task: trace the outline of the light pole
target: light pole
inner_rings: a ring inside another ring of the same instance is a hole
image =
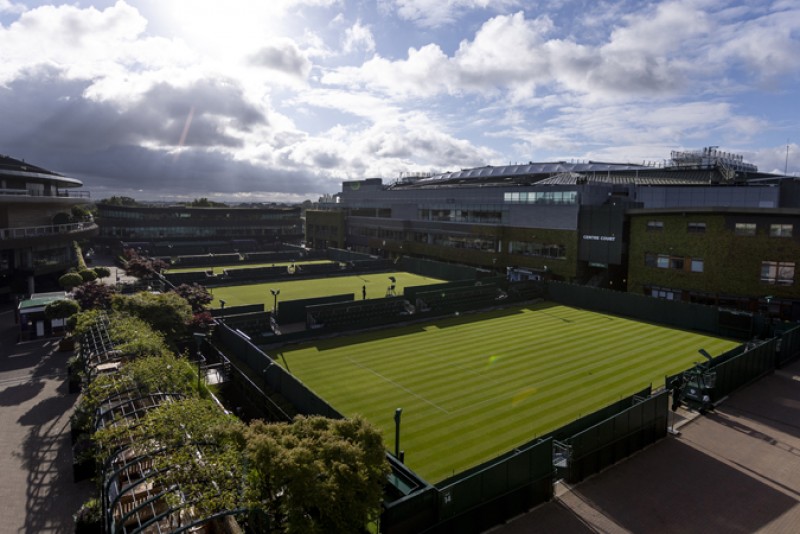
[[[207,335],[197,332],[193,334],[196,343],[197,351],[198,378],[197,389],[200,390],[201,378],[201,371],[202,357],[201,346],[203,342]]]
[[[224,310],[226,302],[225,300],[221,299],[219,299],[221,306],[221,319],[223,323],[224,321]]]
[[[394,415],[394,420],[396,425],[395,448],[395,457],[400,460],[400,424],[401,420],[402,408],[397,408]]]
[[[273,296],[273,316],[277,317],[277,303],[278,295],[280,294],[280,290],[278,289],[270,289],[270,291]]]

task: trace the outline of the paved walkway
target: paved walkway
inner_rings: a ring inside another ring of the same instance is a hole
[[[687,420],[678,429],[681,435],[668,438],[574,487],[559,486],[555,500],[492,530],[492,534],[516,534],[541,532],[582,533],[592,532],[615,533],[790,533],[800,532],[800,362],[781,370],[734,394],[712,414]]]
[[[78,395],[67,393],[66,364],[71,352],[58,352],[56,339],[34,341],[17,344],[13,307],[0,304],[0,474],[0,532],[35,534],[46,533],[71,534],[74,530],[72,515],[92,493],[92,484],[86,481],[76,485],[72,480],[72,455],[69,436],[69,419]]]

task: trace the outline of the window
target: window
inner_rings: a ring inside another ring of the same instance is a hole
[[[756,236],[756,223],[735,223],[735,235],[742,236]]]
[[[705,233],[706,229],[706,223],[702,222],[689,222],[686,230],[690,233]]]
[[[703,259],[692,258],[691,263],[691,272],[695,272],[700,273],[704,272],[704,263]]]
[[[651,296],[657,298],[669,300],[679,300],[679,293],[676,291],[665,289],[657,288],[653,287],[655,288],[651,288]]]
[[[770,224],[770,237],[791,237],[793,232],[793,224]]]
[[[794,262],[785,262],[763,261],[761,269],[761,281],[769,284],[786,285],[792,285],[794,280],[795,264]]]
[[[663,221],[648,221],[647,224],[647,230],[650,231],[662,231],[664,227],[664,225]]]
[[[665,268],[663,269],[669,268],[669,261],[670,259],[668,255],[665,255],[661,254],[657,256],[657,267],[660,268]]]
[[[655,254],[651,253],[646,253],[645,256],[645,266],[650,267],[656,267],[657,265],[657,257]]]

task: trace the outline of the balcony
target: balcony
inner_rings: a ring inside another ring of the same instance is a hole
[[[67,224],[43,226],[8,228],[0,228],[0,248],[14,248],[36,244],[43,244],[49,241],[62,241],[66,238],[71,239],[86,238],[98,234],[98,226],[93,222],[77,222]]]
[[[23,204],[64,203],[68,205],[80,204],[89,202],[92,194],[88,191],[76,191],[64,189],[60,189],[48,192],[33,191],[26,189],[0,188],[0,204]]]

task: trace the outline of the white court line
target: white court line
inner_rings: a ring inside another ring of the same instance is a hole
[[[449,415],[451,412],[441,407],[435,403],[401,385],[398,383],[388,378],[374,370],[348,357],[347,359],[353,364],[374,374],[380,378],[414,396],[441,411]]]

